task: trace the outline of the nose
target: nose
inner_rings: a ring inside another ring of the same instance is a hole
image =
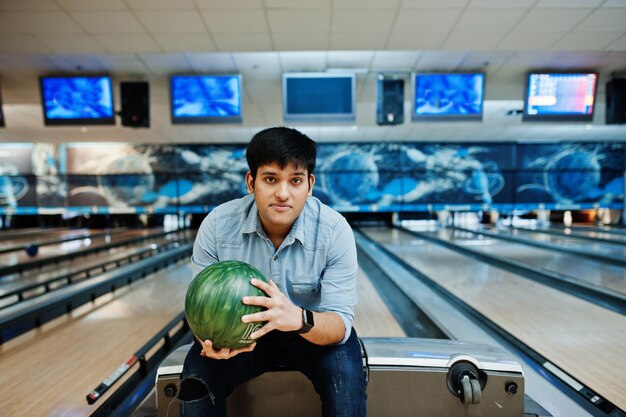
[[[285,200],[288,199],[289,195],[288,185],[284,182],[280,182],[277,186],[275,190],[275,194],[277,198],[281,200]]]

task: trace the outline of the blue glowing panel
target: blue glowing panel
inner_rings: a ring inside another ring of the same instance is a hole
[[[592,73],[549,74],[545,73],[531,73],[528,77],[524,115],[524,120],[550,120],[591,121],[593,116],[597,75]]]
[[[283,75],[283,95],[284,117],[287,122],[309,121],[328,122],[349,122],[355,120],[355,97],[354,93],[355,79],[354,74],[303,73],[288,73]]]
[[[111,124],[115,125],[111,78],[104,76],[94,76],[92,77],[41,77],[40,82],[45,124],[50,125]]]
[[[148,207],[161,208],[177,206],[180,192],[186,188],[185,180],[178,181],[174,176],[166,174],[119,174],[115,175],[68,175],[67,179],[68,193],[68,206],[104,206],[121,208],[134,207]]]
[[[236,75],[212,76],[207,75],[203,76],[171,76],[171,101],[172,123],[176,124],[195,123],[210,123],[241,122],[242,116],[241,76]]]
[[[30,206],[35,206],[36,202],[36,177],[32,175],[25,175],[21,176],[11,175],[5,175],[0,172],[0,207],[7,207],[12,208]]]
[[[566,143],[562,144],[530,144],[518,145],[518,170],[516,176],[516,203],[555,203],[561,205],[592,203],[600,207],[612,207],[623,203],[624,189],[623,173],[625,148],[623,143]]]
[[[482,119],[482,113],[485,75],[481,74],[413,74],[414,96],[413,120],[462,119]]]

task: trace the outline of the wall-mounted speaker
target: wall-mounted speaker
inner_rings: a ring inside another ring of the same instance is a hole
[[[626,78],[615,78],[608,82],[606,86],[606,124],[622,124],[626,123]]]
[[[394,125],[404,123],[404,79],[380,78],[377,81],[377,125]]]
[[[0,127],[5,127],[4,117],[2,109],[2,102],[1,93],[0,96]]]
[[[122,126],[135,127],[150,127],[150,113],[149,86],[149,82],[120,82],[121,102],[121,112]]]

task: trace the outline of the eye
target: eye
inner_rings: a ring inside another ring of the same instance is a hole
[[[294,178],[293,180],[292,178],[292,183],[296,185],[300,185],[303,181],[302,178]]]
[[[274,177],[265,177],[264,181],[267,183],[271,183],[269,184],[275,183],[275,181],[276,181]]]

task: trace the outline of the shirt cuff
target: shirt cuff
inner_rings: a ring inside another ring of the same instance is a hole
[[[352,321],[345,315],[341,313],[337,313],[342,320],[344,324],[345,329],[345,333],[343,339],[336,345],[341,345],[345,343],[348,339],[350,336],[352,328]]]

